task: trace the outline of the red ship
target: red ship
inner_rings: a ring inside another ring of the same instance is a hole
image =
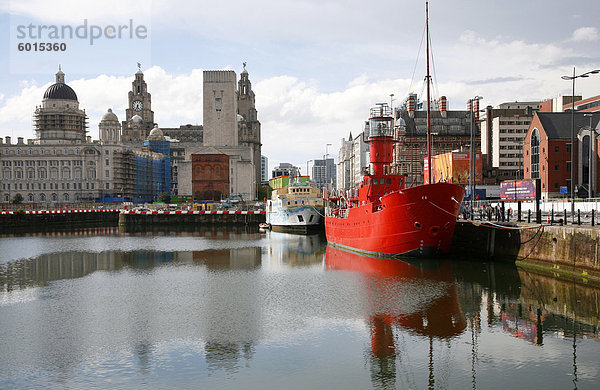
[[[393,160],[393,131],[394,121],[391,108],[385,104],[380,104],[371,110],[368,125],[366,129],[370,150],[370,169],[365,173],[356,197],[351,198],[337,197],[329,197],[326,209],[325,227],[328,244],[372,256],[387,257],[400,255],[429,257],[449,252],[456,222],[460,207],[465,195],[465,189],[458,185],[443,182],[406,187],[404,175],[392,174],[390,167]],[[427,142],[428,168],[426,173],[431,183],[431,146],[429,53],[427,54]]]

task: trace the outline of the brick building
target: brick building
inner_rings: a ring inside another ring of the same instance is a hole
[[[563,196],[560,192],[560,186],[566,186],[570,195],[571,181],[571,138],[572,130],[571,113],[561,112],[552,113],[544,112],[538,112],[534,116],[524,141],[524,179],[541,179],[541,192],[544,199]],[[598,175],[599,145],[598,138],[600,130],[599,124],[600,114],[585,114],[576,112],[574,116],[575,146],[574,155],[576,164],[575,169],[575,178],[576,191],[579,196],[587,196],[590,180],[592,176],[592,196],[598,192]],[[593,129],[593,140],[590,145],[590,128]]]
[[[427,110],[416,110],[416,95],[410,95],[405,104],[396,110],[396,121],[394,155],[392,168],[395,173],[407,175],[407,184],[423,184],[423,175],[424,171],[423,162],[427,155]],[[465,111],[460,110],[452,111],[447,110],[447,99],[442,95],[437,105],[432,105],[431,114],[432,154],[436,155],[458,150],[469,151],[471,140],[471,126],[473,126],[476,153],[480,151],[480,133],[478,115],[479,108],[477,100],[474,109],[474,121],[472,125],[470,105]]]
[[[211,200],[218,201],[231,195],[229,189],[229,184],[230,180],[229,173],[229,156],[213,147],[209,147],[191,155],[192,165],[192,186],[193,196],[195,200]]]

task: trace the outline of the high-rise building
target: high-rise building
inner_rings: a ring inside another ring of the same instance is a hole
[[[495,175],[496,181],[521,179],[523,175],[523,143],[533,117],[540,107],[540,101],[532,102],[513,102],[503,103],[494,108],[488,106],[485,111],[485,117],[481,120],[482,138],[481,151],[487,168],[495,168]]]
[[[267,185],[269,180],[268,173],[268,158],[265,156],[261,156],[261,185]]]
[[[336,187],[337,178],[336,177],[336,165],[333,158],[326,158],[324,159],[315,159],[313,163],[312,171],[312,175],[311,179],[314,181],[317,188],[327,188],[330,190]]]
[[[272,178],[280,176],[287,176],[294,177],[299,176],[301,175],[300,170],[299,168],[289,163],[280,163],[279,166],[275,167],[272,172]]]

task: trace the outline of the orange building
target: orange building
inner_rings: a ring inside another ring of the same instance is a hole
[[[226,198],[230,195],[229,156],[212,147],[208,147],[195,154],[191,154],[192,166],[192,187],[194,200],[212,200],[217,201]]]

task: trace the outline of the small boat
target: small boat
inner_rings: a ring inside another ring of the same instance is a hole
[[[271,225],[268,223],[259,223],[259,228],[262,229],[267,230],[271,229]]]
[[[322,192],[311,183],[308,176],[299,176],[295,177],[285,176],[279,176],[269,180],[269,185],[272,190],[271,199],[267,200],[266,211],[266,223],[270,225],[273,231],[306,233],[312,230],[317,230],[323,226],[324,200],[323,202]]]

